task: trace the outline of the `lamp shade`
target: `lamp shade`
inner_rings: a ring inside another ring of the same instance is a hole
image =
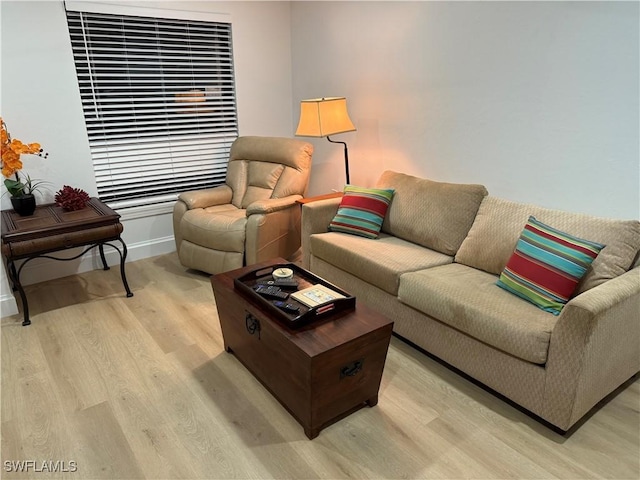
[[[344,97],[317,98],[316,99],[302,100],[300,104],[300,119],[295,136],[320,137],[346,132],[355,131],[356,129],[350,119],[347,111],[346,100]]]

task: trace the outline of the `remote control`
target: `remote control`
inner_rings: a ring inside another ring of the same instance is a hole
[[[283,288],[292,288],[297,289],[299,283],[295,279],[291,278],[292,279],[261,280],[257,281],[257,285],[268,285],[277,286]]]
[[[298,313],[300,308],[292,304],[281,301],[277,301],[273,301],[273,304],[277,307],[281,309],[290,313]]]
[[[255,292],[266,297],[279,299],[282,300],[288,298],[289,294],[282,291],[279,287],[275,286],[269,286],[259,285],[255,288]]]

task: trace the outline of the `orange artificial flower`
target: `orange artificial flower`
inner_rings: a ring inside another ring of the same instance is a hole
[[[7,150],[2,153],[2,174],[7,178],[11,176],[16,172],[22,169],[23,165],[20,159],[20,155],[11,150]]]
[[[1,130],[0,138],[1,144],[1,151],[2,173],[4,177],[8,178],[15,174],[23,168],[23,164],[19,157],[23,154],[34,154],[45,158],[49,155],[45,151],[44,153],[39,143],[35,143],[25,144],[19,140],[11,138],[4,120],[0,116]]]

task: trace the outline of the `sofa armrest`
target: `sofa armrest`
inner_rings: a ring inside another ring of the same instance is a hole
[[[308,269],[310,265],[310,237],[314,234],[327,232],[329,225],[336,214],[342,199],[339,197],[324,200],[320,200],[304,204],[302,210],[302,236],[301,240],[302,254],[302,267]]]
[[[551,335],[547,365],[547,378],[545,388],[544,408],[545,417],[561,428],[571,426],[598,402],[640,370],[640,266],[591,289],[575,297],[565,306]]]
[[[216,205],[228,204],[231,203],[233,192],[229,186],[225,184],[213,188],[201,190],[184,192],[179,195],[178,199],[185,203],[188,209],[203,208]]]
[[[249,216],[255,214],[266,214],[289,208],[293,206],[297,207],[296,201],[304,197],[300,195],[291,195],[286,197],[280,198],[268,199],[256,201],[250,204],[246,209],[246,215]]]

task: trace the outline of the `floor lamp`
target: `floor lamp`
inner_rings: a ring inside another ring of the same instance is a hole
[[[322,97],[324,98],[302,100],[300,104],[300,120],[295,134],[296,136],[319,137],[327,137],[327,140],[332,143],[340,143],[344,145],[345,170],[346,176],[346,184],[350,184],[348,157],[348,150],[346,142],[334,141],[329,136],[331,135],[353,131],[357,130],[348,116],[346,101],[345,97]]]

